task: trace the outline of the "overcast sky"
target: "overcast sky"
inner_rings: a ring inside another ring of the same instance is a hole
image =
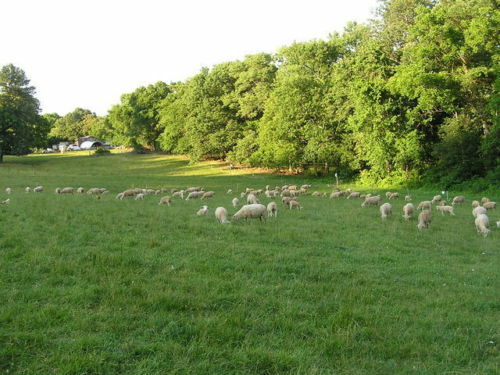
[[[298,41],[327,38],[334,31],[341,32],[348,21],[364,22],[373,16],[378,0],[178,0],[139,0],[11,0],[2,2],[0,9],[2,13],[0,24],[0,66],[11,63],[23,69],[37,90],[43,113],[56,112],[63,115],[78,107],[89,109],[103,116],[113,104],[119,103],[120,96],[137,88],[161,80],[167,82],[184,80],[196,74],[204,66],[209,67],[222,62],[242,59],[245,55],[262,52],[274,53],[279,47]]]

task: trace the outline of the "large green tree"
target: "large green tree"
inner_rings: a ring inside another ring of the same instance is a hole
[[[91,111],[87,109],[77,108],[75,110],[56,120],[51,130],[50,135],[53,137],[74,141],[79,138],[85,136],[90,135],[94,126],[96,121],[98,121],[98,117]]]
[[[23,70],[11,64],[2,67],[0,71],[0,162],[2,162],[5,154],[21,155],[29,152],[31,147],[38,147],[42,145],[49,129],[50,124],[39,115],[39,103],[35,96],[35,88],[29,85],[30,81],[27,78]]]

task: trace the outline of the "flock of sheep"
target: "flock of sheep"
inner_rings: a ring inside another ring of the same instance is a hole
[[[264,220],[267,212],[267,217],[277,217],[278,206],[273,199],[280,198],[283,205],[289,209],[302,209],[298,197],[309,193],[312,185],[288,185],[272,187],[268,185],[263,189],[255,189],[247,188],[231,201],[233,207],[238,208],[242,199],[246,203],[232,216],[231,221],[255,218]],[[416,210],[419,210],[417,229],[428,228],[432,220],[432,206],[443,215],[446,213],[454,216],[454,206],[465,203],[465,196],[455,196],[450,205],[439,195],[434,196],[432,200],[420,202],[416,207],[411,203],[412,197],[407,194],[403,199],[408,202],[403,206],[403,219],[410,220]],[[362,194],[351,189],[343,190],[334,189],[329,196],[332,199],[338,199],[342,197],[349,199],[363,199],[361,207],[379,206],[381,218],[386,219],[392,212],[392,205],[388,202],[381,204],[381,195]],[[473,200],[472,205],[472,214],[475,219],[475,226],[478,233],[486,237],[490,233],[489,224],[488,210],[496,209],[496,202],[492,202],[484,196],[481,201]],[[170,206],[174,198],[189,200],[198,199],[203,200],[215,197],[215,191],[206,191],[201,187],[190,187],[183,190],[171,189],[170,194],[161,197],[158,204]],[[116,199],[121,200],[127,198],[142,200],[147,195],[158,195],[166,192],[166,189],[155,190],[150,189],[132,188],[116,194]],[[85,194],[94,195],[98,200],[103,195],[110,192],[104,188],[91,188],[86,191],[81,187],[75,189],[71,187],[56,188],[55,194]],[[217,207],[215,211],[215,217],[222,224],[228,224],[228,210],[223,207]],[[40,193],[44,190],[42,186],[37,186],[32,189],[28,186],[23,190],[27,193]],[[209,212],[208,206],[204,205],[197,212],[197,216],[207,216]],[[384,195],[390,200],[399,198],[399,192],[388,192]],[[260,194],[271,200],[266,206],[260,203],[259,198]],[[316,197],[328,197],[328,194],[315,191],[309,195]],[[10,199],[1,201],[2,206],[10,204]],[[13,189],[6,187],[5,193],[10,195]],[[233,194],[231,188],[226,194]],[[496,221],[497,227],[500,227],[500,221]]]

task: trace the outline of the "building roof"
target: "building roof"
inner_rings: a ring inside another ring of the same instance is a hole
[[[94,147],[101,146],[102,146],[102,143],[99,141],[84,141],[80,146],[81,149],[90,149]]]

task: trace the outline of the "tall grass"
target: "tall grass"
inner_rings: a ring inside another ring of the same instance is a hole
[[[20,374],[441,374],[498,374],[499,269],[500,231],[496,227],[486,239],[476,234],[469,204],[457,207],[455,218],[435,213],[430,230],[417,231],[415,219],[407,222],[401,218],[403,201],[393,201],[393,216],[382,222],[377,208],[361,208],[358,200],[300,197],[303,210],[286,210],[280,205],[277,219],[219,225],[212,213],[219,204],[234,213],[230,200],[245,187],[312,182],[315,190],[330,191],[325,181],[308,181],[302,177],[287,177],[259,174],[246,170],[230,170],[216,161],[191,165],[184,158],[155,155],[116,154],[100,158],[77,154],[9,158],[0,168],[0,198],[6,186],[13,188],[10,205],[0,207],[0,372]],[[171,207],[157,205],[159,196],[147,196],[144,201],[116,201],[113,195],[129,187],[184,187],[198,184],[217,193],[208,203],[211,216],[198,218],[195,214],[202,202],[175,200]],[[106,187],[113,192],[99,200],[87,195],[59,196],[52,192],[58,186]],[[43,184],[46,192],[26,195],[21,188]],[[414,201],[429,199],[435,192],[415,191]],[[500,219],[497,212],[490,213],[491,221]],[[231,187],[235,195],[224,194]]]

